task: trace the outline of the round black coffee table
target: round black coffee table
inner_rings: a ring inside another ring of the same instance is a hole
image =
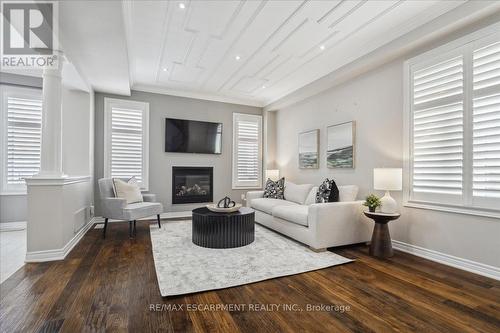
[[[192,242],[199,246],[210,248],[232,248],[244,246],[253,242],[255,237],[255,214],[253,209],[245,207],[241,207],[239,211],[231,213],[218,213],[210,211],[207,207],[203,207],[192,210]]]

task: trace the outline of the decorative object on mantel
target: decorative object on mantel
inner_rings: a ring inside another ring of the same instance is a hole
[[[233,201],[228,197],[227,196],[225,197],[219,201],[217,205],[213,204],[210,204],[206,206],[210,211],[214,212],[225,213],[229,213],[238,211],[242,206],[241,204],[238,204]]]
[[[367,196],[363,205],[368,207],[370,213],[371,212],[375,212],[376,208],[380,206],[381,204],[380,198],[375,195],[375,194],[371,194]]]
[[[280,171],[277,169],[270,169],[265,171],[265,176],[266,180],[269,179],[273,180],[271,181],[276,181],[280,179]]]
[[[327,127],[327,168],[354,168],[355,144],[355,121],[348,122]]]
[[[304,169],[318,169],[319,167],[318,159],[319,153],[319,129],[305,132],[299,134],[299,168]]]
[[[376,168],[373,170],[374,182],[374,190],[386,190],[385,195],[380,199],[381,203],[380,208],[381,213],[396,213],[397,209],[397,204],[395,200],[391,197],[389,192],[390,190],[397,191],[402,191],[402,168]]]

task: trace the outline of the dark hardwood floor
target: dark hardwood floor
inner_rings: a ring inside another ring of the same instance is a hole
[[[370,257],[366,246],[333,249],[336,253],[357,260],[352,263],[302,274],[265,281],[243,286],[173,298],[161,298],[158,289],[147,222],[137,225],[137,239],[129,240],[127,223],[113,223],[109,225],[106,240],[101,239],[101,230],[91,229],[64,261],[26,265],[0,286],[0,332],[83,332],[106,331],[153,332],[335,332],[500,332],[500,282],[429,261],[397,251],[392,259],[381,260]],[[308,312],[308,305],[339,305],[345,309],[317,309]],[[216,311],[203,311],[217,305]],[[235,307],[240,304],[246,304],[246,309]],[[234,308],[222,308],[233,304]],[[194,305],[201,307],[194,311]]]

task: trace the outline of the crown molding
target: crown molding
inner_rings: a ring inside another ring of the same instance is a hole
[[[131,90],[160,94],[182,97],[211,101],[250,106],[257,107],[263,107],[264,105],[263,101],[247,99],[225,96],[214,94],[208,94],[204,93],[171,89],[155,86],[136,84],[131,87]]]

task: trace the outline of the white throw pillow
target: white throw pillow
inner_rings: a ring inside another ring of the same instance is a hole
[[[132,178],[127,182],[117,178],[113,178],[113,180],[115,195],[118,198],[126,199],[127,204],[139,202],[143,202],[143,198],[141,193],[140,188],[134,178]]]
[[[305,201],[313,185],[311,184],[306,184],[298,185],[288,181],[286,181],[285,184],[284,196],[285,200],[295,202],[299,204],[304,204]]]
[[[304,204],[306,205],[310,205],[315,203],[316,194],[318,190],[319,187],[317,186],[313,186],[306,199]]]
[[[355,201],[357,196],[358,190],[358,186],[354,185],[345,185],[341,186],[338,186],[339,192],[339,202]]]

